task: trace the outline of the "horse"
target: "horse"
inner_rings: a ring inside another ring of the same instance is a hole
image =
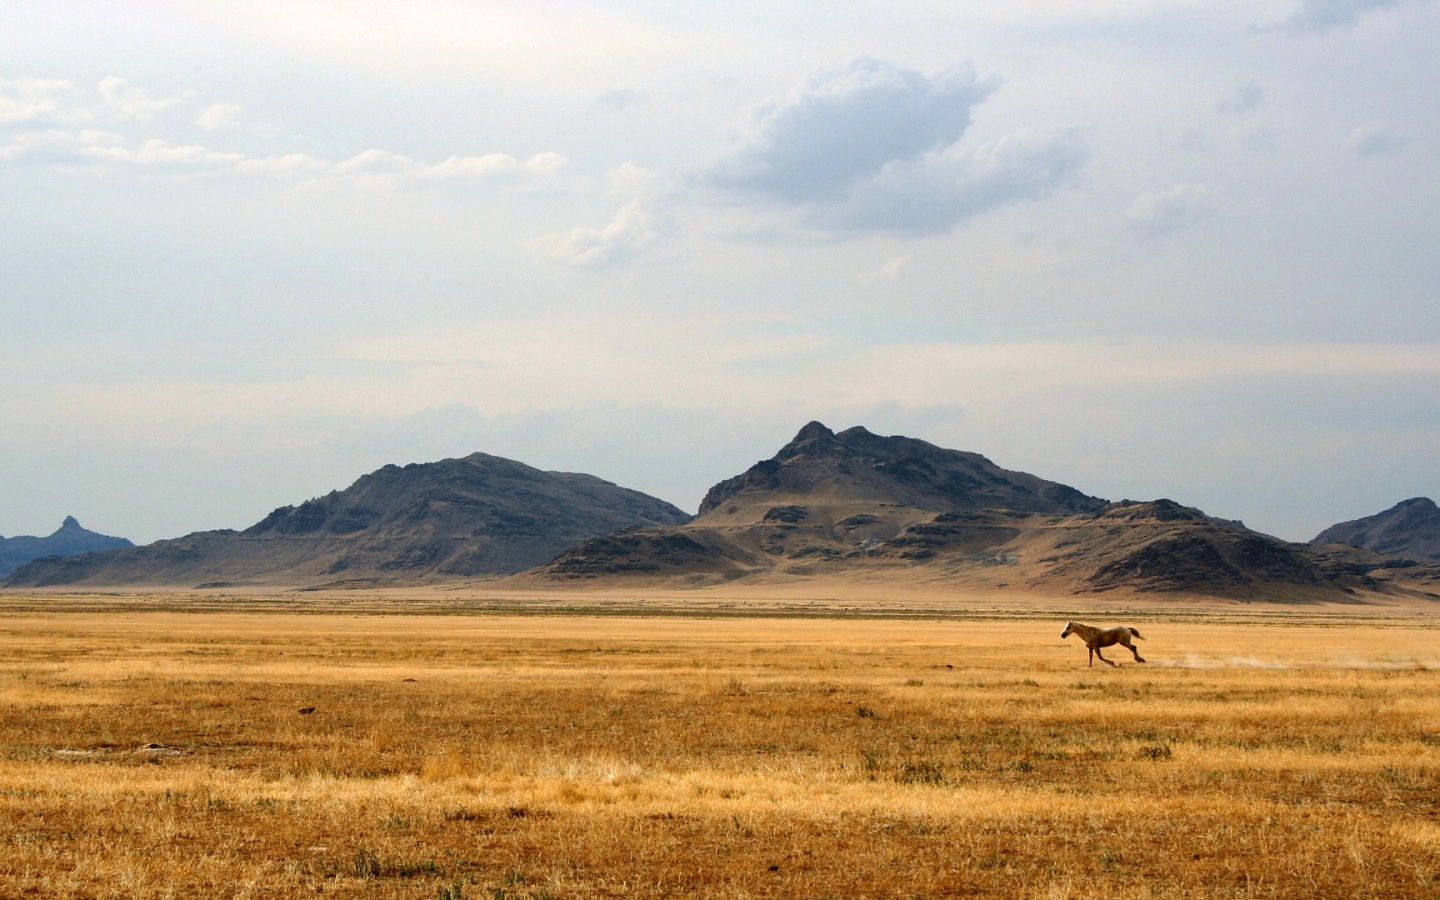
[[[1101,648],[1119,644],[1130,650],[1136,662],[1145,662],[1132,643],[1131,638],[1144,639],[1137,629],[1124,626],[1105,628],[1104,629],[1068,621],[1060,637],[1064,639],[1073,633],[1081,637],[1090,653],[1090,659],[1086,666],[1093,666],[1094,657],[1098,657],[1104,662],[1114,667],[1118,667],[1119,663],[1105,659],[1100,652]]]

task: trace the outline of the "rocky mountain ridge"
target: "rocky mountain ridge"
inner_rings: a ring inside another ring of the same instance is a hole
[[[766,504],[789,495],[812,500],[834,494],[852,501],[875,501],[938,511],[1005,509],[1030,512],[1068,512],[1098,509],[1104,501],[1057,483],[1000,468],[980,454],[941,448],[924,441],[906,437],[880,437],[859,426],[835,434],[819,422],[810,422],[772,458],[758,462],[747,471],[712,487],[699,507],[699,520],[723,506],[731,506],[759,498]]]
[[[975,590],[1042,590],[1069,593],[1200,594],[1237,599],[1350,601],[1357,591],[1380,589],[1383,585],[1354,559],[1326,561],[1304,545],[1290,543],[1169,500],[1108,502],[1065,485],[999,467],[979,454],[940,448],[911,438],[877,436],[860,427],[836,433],[813,421],[772,457],[711,488],[696,518],[683,526],[641,528],[588,541],[528,575],[545,581],[595,583],[629,578],[697,585],[744,578],[782,578],[838,575],[918,578]]]
[[[701,586],[738,580],[853,579],[880,584],[907,581],[973,592],[1008,591],[1105,595],[1206,596],[1239,600],[1352,602],[1369,594],[1403,592],[1440,599],[1440,567],[1341,543],[1293,544],[1168,499],[1112,502],[1025,472],[1005,469],[978,453],[946,449],[914,438],[876,435],[859,426],[838,432],[811,421],[773,456],[711,487],[694,519],[671,505],[587,475],[548,472],[482,453],[433,463],[383,467],[342,490],[276,510],[245,530],[201,532],[143,547],[32,562],[12,574],[7,586],[122,585],[354,587],[505,576],[510,587],[654,585]],[[1428,522],[1435,505],[1418,498],[1390,510],[1390,525]],[[1370,537],[1397,529],[1359,519]]]
[[[403,466],[389,465],[359,478],[349,488],[276,510],[246,530],[201,532],[141,547],[31,564],[13,573],[8,586],[51,586],[61,584],[178,584],[190,586],[223,586],[249,584],[362,584],[510,574],[544,562],[561,551],[592,537],[631,526],[680,524],[690,516],[668,503],[585,474],[547,472],[507,459],[477,452],[463,458]]]
[[[1379,554],[1440,563],[1440,509],[1431,498],[1417,497],[1403,501],[1384,511],[1371,516],[1334,525],[1326,529],[1310,541],[1311,545],[1347,544]]]
[[[0,537],[0,578],[5,578],[21,566],[34,560],[49,557],[62,557],[133,546],[132,542],[126,538],[110,536],[87,530],[72,516],[66,516],[59,529],[45,537],[30,536]]]

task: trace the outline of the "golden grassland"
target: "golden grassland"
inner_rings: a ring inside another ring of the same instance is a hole
[[[1088,668],[1077,640],[1060,641],[1064,608],[865,619],[841,614],[662,616],[643,606],[561,615],[543,602],[506,614],[402,615],[403,603],[295,601],[212,602],[183,598],[4,596],[0,619],[0,896],[299,896],[531,898],[553,897],[1324,896],[1440,896],[1440,644],[1433,612],[1374,610],[1129,607],[1123,617],[1147,636],[1138,645],[1149,663]]]

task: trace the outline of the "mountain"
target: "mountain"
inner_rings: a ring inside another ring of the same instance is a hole
[[[124,538],[108,536],[84,529],[74,517],[67,516],[58,530],[46,537],[22,536],[7,538],[0,537],[0,579],[8,576],[23,564],[45,557],[60,557],[133,546],[132,542]]]
[[[1304,545],[1292,544],[1168,500],[1108,502],[1062,484],[1003,468],[976,453],[945,449],[913,438],[879,436],[859,427],[836,433],[813,421],[772,457],[713,487],[702,502],[699,516],[682,526],[638,528],[589,540],[524,577],[548,581],[592,581],[625,578],[665,579],[680,584],[702,584],[741,578],[828,575],[917,579],[977,590],[1036,589],[1074,593],[1188,593],[1241,599],[1346,600],[1356,588],[1374,587],[1364,572],[1322,566]]]
[[[1078,490],[1023,473],[1004,470],[979,454],[945,449],[911,437],[880,437],[859,426],[836,434],[818,422],[810,422],[771,459],[759,462],[742,474],[712,487],[700,505],[700,519],[722,507],[733,508],[755,503],[770,504],[789,498],[802,498],[809,502],[837,499],[847,503],[861,501],[945,512],[985,509],[1059,513],[1099,509],[1106,501],[1082,494]]]
[[[1106,501],[1031,475],[1004,470],[979,454],[944,449],[914,438],[877,436],[860,426],[836,434],[818,422],[810,422],[774,456],[711,488],[701,503],[699,516],[682,528],[639,529],[597,538],[561,555],[539,574],[563,578],[642,573],[709,575],[732,578],[769,570],[808,574],[817,564],[913,546],[914,552],[943,531],[947,544],[963,543],[987,546],[1015,532],[1009,517],[1040,513],[1061,514],[1104,507]]]
[[[1334,525],[1324,530],[1311,541],[1311,545],[1348,544],[1383,555],[1440,562],[1440,508],[1428,497],[1417,497],[1402,502],[1383,512],[1367,517]]]
[[[690,516],[668,503],[585,474],[546,472],[509,460],[477,452],[464,458],[403,466],[388,465],[359,479],[346,490],[278,509],[245,531],[209,531],[130,549],[33,563],[15,572],[6,586],[163,584],[216,586],[274,584],[378,583],[513,573],[543,563],[562,551],[596,535],[638,525],[672,525],[686,522]]]

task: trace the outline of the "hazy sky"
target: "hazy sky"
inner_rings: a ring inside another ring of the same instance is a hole
[[[143,542],[201,529],[249,526],[275,507],[344,487],[375,467],[486,451],[547,469],[589,472],[694,510],[707,487],[771,455],[809,420],[918,437],[1113,499],[1167,497],[1293,540],[1440,488],[1440,10],[1432,0],[817,2],[318,0],[12,0],[0,6],[0,535],[48,534],[70,513],[90,528]]]

